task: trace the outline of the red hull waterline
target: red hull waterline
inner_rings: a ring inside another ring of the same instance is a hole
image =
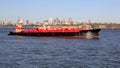
[[[96,29],[82,30],[78,29],[70,30],[40,30],[34,29],[32,30],[23,30],[19,32],[12,31],[7,35],[12,35],[25,36],[34,36],[47,37],[68,37],[71,38],[69,37],[82,38],[100,38],[99,33],[101,29]]]

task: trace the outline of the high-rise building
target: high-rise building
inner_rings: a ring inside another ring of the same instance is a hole
[[[73,23],[71,16],[68,20],[68,24],[73,24]]]
[[[61,21],[61,24],[65,24],[66,22],[67,21],[63,18]]]
[[[29,20],[26,20],[26,25],[29,26]]]
[[[57,22],[55,23],[60,24],[60,20],[57,16],[56,21]]]
[[[51,26],[53,23],[53,18],[49,18],[48,21],[48,22]]]

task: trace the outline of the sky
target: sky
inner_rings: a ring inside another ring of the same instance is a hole
[[[38,21],[43,22],[43,20],[50,18],[54,18],[59,17],[61,19],[63,18],[68,19],[70,17],[74,20],[72,21],[82,22],[80,21],[86,22],[84,21],[90,20],[94,22],[109,22],[120,23],[120,0],[0,0],[0,20],[9,21],[13,21],[13,22],[17,21],[18,17],[19,17],[24,20],[30,20],[32,22],[37,20]]]

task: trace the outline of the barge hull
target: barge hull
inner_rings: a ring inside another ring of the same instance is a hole
[[[25,31],[19,32],[11,32],[7,35],[12,35],[25,36],[48,36],[46,37],[53,36],[60,36],[58,37],[63,36],[67,36],[71,37],[69,36],[73,37],[86,38],[99,38],[99,33],[100,29],[94,29],[90,30],[85,30],[77,32],[23,32]]]

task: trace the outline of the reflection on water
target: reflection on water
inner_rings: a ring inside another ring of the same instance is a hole
[[[74,38],[70,38],[46,37],[33,37],[15,36],[8,36],[7,33],[13,29],[0,29],[0,68],[119,68],[120,66],[120,39],[120,30],[102,30],[100,34],[102,38],[98,39],[86,39]]]

